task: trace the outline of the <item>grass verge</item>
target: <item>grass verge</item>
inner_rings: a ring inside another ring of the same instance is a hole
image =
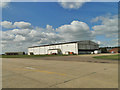
[[[109,55],[99,56],[95,56],[92,58],[100,59],[113,60],[119,60],[120,56],[120,54],[115,54],[117,55]]]
[[[31,58],[44,57],[57,56],[69,56],[67,55],[0,55],[0,58]]]

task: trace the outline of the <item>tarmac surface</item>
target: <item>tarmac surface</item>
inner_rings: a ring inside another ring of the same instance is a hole
[[[116,61],[106,60],[99,60],[92,58],[93,54],[92,56],[90,55],[86,56],[82,55],[83,56],[67,56],[51,57],[33,58],[27,59],[29,58],[3,58],[2,61],[2,87],[5,88],[118,88],[118,65]],[[103,61],[105,62],[107,63],[103,63]],[[98,62],[93,62],[96,61]]]

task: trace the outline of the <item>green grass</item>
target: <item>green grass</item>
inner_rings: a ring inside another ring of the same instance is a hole
[[[31,58],[44,57],[57,56],[69,56],[67,55],[0,55],[0,58]]]
[[[119,60],[119,56],[120,54],[116,54],[118,55],[110,55],[98,56],[92,57],[95,58],[100,59],[113,60]]]

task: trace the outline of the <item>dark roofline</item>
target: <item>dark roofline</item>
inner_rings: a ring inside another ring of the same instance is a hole
[[[26,53],[24,52],[4,52],[7,53]]]
[[[40,47],[47,46],[58,45],[63,44],[76,43],[84,41],[89,41],[94,42],[90,40],[83,40],[81,41],[77,41],[69,42],[61,43],[53,44],[43,45],[37,46],[27,47],[29,48]],[[97,44],[97,43],[96,42],[96,44]]]

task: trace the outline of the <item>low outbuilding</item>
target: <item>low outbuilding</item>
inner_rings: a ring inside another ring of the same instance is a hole
[[[25,55],[25,52],[6,52],[5,55]]]
[[[120,53],[120,48],[116,47],[114,48],[113,48],[110,50],[108,51],[111,53]]]

